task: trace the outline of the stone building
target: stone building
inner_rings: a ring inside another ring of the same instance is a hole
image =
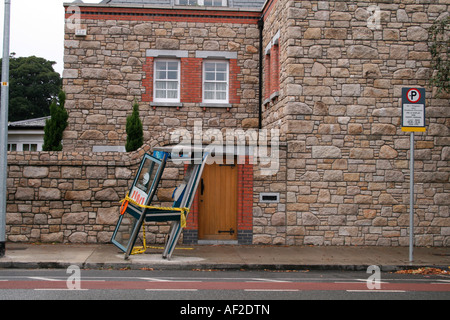
[[[9,241],[108,242],[119,212],[117,202],[125,193],[141,155],[153,147],[171,144],[176,133],[182,129],[195,135],[200,125],[204,144],[212,143],[212,137],[241,129],[251,141],[252,134],[279,133],[279,143],[269,145],[269,152],[277,151],[277,167],[273,174],[264,174],[265,165],[249,157],[250,146],[237,153],[233,164],[209,166],[203,181],[212,193],[198,194],[182,240],[187,243],[218,241],[242,244],[404,246],[408,244],[409,208],[409,135],[400,129],[402,87],[424,87],[427,91],[427,132],[416,135],[416,179],[415,240],[417,246],[448,246],[450,242],[449,180],[450,176],[450,112],[448,96],[438,97],[427,81],[432,73],[427,30],[434,21],[448,16],[449,4],[447,0],[375,1],[211,0],[106,0],[97,5],[76,3],[76,11],[67,10],[66,17],[71,23],[66,26],[64,85],[69,121],[64,137],[64,151],[60,153],[9,153],[10,165],[8,219]],[[134,100],[139,101],[146,145],[135,153],[93,153],[94,148],[116,148],[126,143],[125,124]],[[158,202],[168,202],[184,168],[170,166],[158,193]],[[153,242],[163,242],[169,226],[157,224],[147,226]],[[210,212],[220,212],[219,218]]]

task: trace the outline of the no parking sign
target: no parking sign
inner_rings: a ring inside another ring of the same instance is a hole
[[[426,132],[425,123],[425,88],[402,88],[402,131],[411,132]]]
[[[425,121],[425,88],[402,88],[402,131],[410,132],[410,209],[409,242],[409,259],[411,263],[413,260],[414,234],[414,172],[414,138],[415,132],[426,132]]]

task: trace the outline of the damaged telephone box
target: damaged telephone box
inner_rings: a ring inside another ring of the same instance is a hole
[[[165,147],[155,148],[153,154],[145,154],[141,162],[133,182],[126,197],[122,202],[121,213],[111,240],[112,243],[125,253],[125,260],[136,251],[136,241],[145,222],[171,222],[171,226],[166,240],[162,257],[170,260],[184,227],[205,165],[209,155],[207,148],[188,147],[188,153],[184,147],[182,156],[178,147]],[[182,183],[178,186],[173,195],[174,202],[172,207],[157,207],[152,205],[156,193],[159,186],[168,160],[178,163],[187,164]]]

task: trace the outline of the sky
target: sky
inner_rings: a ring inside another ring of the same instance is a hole
[[[63,67],[64,45],[64,10],[63,3],[70,2],[74,2],[71,0],[11,0],[11,6],[10,46],[10,53],[15,52],[17,57],[35,56],[44,58],[51,61],[55,61],[54,69],[62,75]],[[1,58],[3,51],[4,9],[4,0],[0,0],[0,40],[2,51],[0,51]],[[102,0],[83,0],[84,3],[98,3]]]

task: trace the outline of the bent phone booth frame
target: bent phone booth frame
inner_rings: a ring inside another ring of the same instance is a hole
[[[111,242],[124,252],[126,259],[130,255],[135,243],[145,217],[145,208],[138,205],[148,206],[151,202],[157,190],[159,182],[166,164],[167,158],[165,154],[159,159],[146,153],[142,160],[132,185],[129,191],[128,195],[133,201],[122,203],[121,213],[116,228],[112,237]]]
[[[145,222],[172,222],[162,255],[163,259],[170,259],[180,237],[197,189],[205,165],[209,154],[206,148],[195,148],[191,147],[183,148],[182,152],[189,152],[180,156],[178,147],[165,147],[155,148],[153,155],[145,154],[126,199],[122,205],[120,217],[112,237],[111,242],[125,253],[125,260],[131,255],[141,228]],[[174,202],[171,208],[152,207],[151,204],[159,186],[166,164],[170,158],[175,163],[188,164],[183,180],[173,194]]]

